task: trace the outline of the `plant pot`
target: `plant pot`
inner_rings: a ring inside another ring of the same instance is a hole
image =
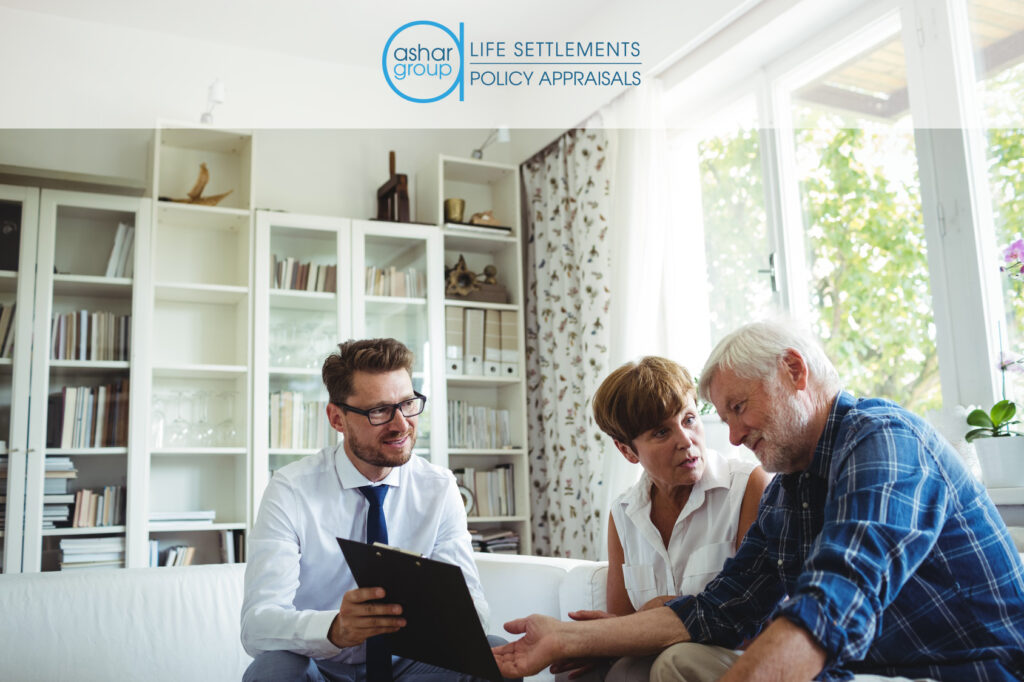
[[[979,438],[973,442],[977,453],[982,473],[982,479],[985,486],[990,488],[1005,487],[1024,487],[1024,437],[1007,436],[1003,437]]]

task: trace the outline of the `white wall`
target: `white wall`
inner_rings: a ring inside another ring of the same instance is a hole
[[[282,19],[280,7],[269,6],[275,15],[263,17],[269,3],[232,3],[210,0],[211,11],[196,13],[193,38],[159,30],[163,23],[182,24],[167,18],[177,3],[133,3],[119,12],[117,2],[77,3],[0,1],[0,94],[0,128],[30,127],[53,128],[83,127],[150,128],[157,118],[197,120],[205,107],[207,87],[218,76],[226,83],[226,102],[215,110],[217,124],[245,128],[488,128],[497,127],[570,129],[622,91],[611,87],[467,88],[465,103],[450,98],[426,106],[405,101],[390,91],[379,70],[380,51],[389,34],[406,20],[430,18],[451,23],[466,19],[467,39],[535,40],[636,41],[641,43],[642,73],[649,73],[673,54],[690,48],[737,14],[760,0],[721,0],[714,2],[646,0],[593,2],[583,11],[562,9],[541,0],[523,0],[512,9],[444,6],[422,9],[422,3],[389,5],[344,25],[326,4],[319,10],[308,2]],[[270,19],[287,23],[291,39],[308,29],[311,59],[285,53],[281,32],[267,29]],[[244,45],[227,42],[240,34],[252,36]],[[61,11],[89,16],[91,20],[56,15]],[[216,40],[218,22],[224,25],[223,40]],[[340,45],[334,62],[323,57]],[[10,3],[36,10],[10,9]]]

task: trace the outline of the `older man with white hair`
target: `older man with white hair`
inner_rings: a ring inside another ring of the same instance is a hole
[[[982,487],[967,472],[952,447],[924,421],[889,400],[856,398],[842,390],[837,372],[813,338],[778,322],[758,322],[740,328],[718,343],[701,374],[700,395],[712,402],[729,429],[731,443],[750,447],[767,470],[778,473],[763,495],[757,518],[734,558],[700,594],[671,600],[665,607],[619,618],[568,624],[535,616],[507,623],[506,630],[526,636],[494,651],[505,675],[535,672],[552,661],[593,656],[650,654],[664,649],[652,667],[651,680],[765,680],[852,679],[1024,680],[1024,568],[1002,520]],[[745,651],[734,650],[753,637]]]

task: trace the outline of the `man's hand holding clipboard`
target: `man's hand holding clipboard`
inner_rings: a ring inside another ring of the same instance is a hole
[[[345,595],[339,614],[331,628],[332,642],[336,624],[344,623],[347,601],[358,629],[353,629],[350,636],[361,637],[357,643],[377,634],[389,633],[392,652],[396,655],[498,682],[502,680],[460,567],[379,544],[373,545],[337,538],[345,559],[359,587]],[[373,599],[386,599],[388,603],[373,603]]]
[[[393,633],[406,625],[406,620],[401,616],[402,609],[401,605],[380,602],[387,596],[385,590],[380,587],[359,587],[345,593],[338,615],[333,619],[327,638],[336,646],[343,648],[357,646],[374,635]]]

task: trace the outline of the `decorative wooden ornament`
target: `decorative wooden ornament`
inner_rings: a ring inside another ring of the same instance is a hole
[[[209,180],[210,176],[207,166],[204,162],[200,164],[200,169],[198,177],[193,187],[188,193],[186,198],[171,198],[170,201],[181,203],[185,203],[198,205],[215,206],[224,198],[232,193],[233,189],[220,194],[203,197],[202,193]]]

